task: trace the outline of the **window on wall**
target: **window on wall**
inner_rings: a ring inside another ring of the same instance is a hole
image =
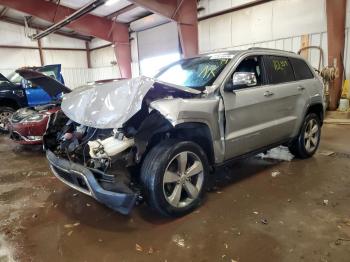
[[[266,69],[269,81],[272,84],[276,84],[294,81],[295,79],[293,69],[287,57],[277,56],[267,56],[265,57],[266,65]]]
[[[306,62],[301,59],[293,58],[291,58],[289,59],[293,67],[296,79],[297,80],[303,80],[310,79],[314,78],[314,76]]]

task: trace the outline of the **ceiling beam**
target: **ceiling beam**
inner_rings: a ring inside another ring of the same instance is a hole
[[[73,14],[76,10],[62,5],[58,6],[54,3],[43,0],[28,0],[22,1],[4,0],[0,0],[0,4],[7,7],[20,11],[44,20],[54,23],[58,22],[64,19],[68,16]],[[87,14],[82,17],[66,26],[81,34],[94,36],[108,41],[111,41],[113,38],[110,33],[112,26],[117,29],[124,30],[127,25],[117,22],[113,23],[112,21],[105,18],[96,16],[91,14]],[[124,39],[120,39],[121,41],[128,40],[128,36],[125,40],[125,36]]]
[[[86,36],[75,33],[70,33],[62,31],[58,31],[54,33],[60,35],[64,36],[85,41],[91,41],[93,38],[89,36]],[[2,17],[0,17],[0,21],[7,22],[12,24],[19,25],[24,27],[25,25],[23,20],[12,18],[5,16]],[[32,23],[30,27],[39,30],[44,30],[46,27],[35,24]]]
[[[127,6],[106,16],[107,19],[112,19],[118,17],[120,15],[130,11],[136,8],[138,6],[134,4],[131,4]]]
[[[131,49],[129,39],[129,29],[128,25],[90,14],[87,14],[65,26],[81,34],[86,35],[93,36],[113,43],[115,47],[115,51],[121,75],[121,77],[126,78],[131,77]],[[68,16],[72,15],[76,10],[62,5],[58,6],[54,3],[43,0],[27,0],[23,1],[5,0],[0,0],[0,5],[2,5],[31,15],[38,18],[54,23],[64,20]]]

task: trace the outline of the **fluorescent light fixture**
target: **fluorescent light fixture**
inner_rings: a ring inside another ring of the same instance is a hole
[[[116,3],[120,1],[121,0],[109,0],[104,4],[107,6],[111,6]]]

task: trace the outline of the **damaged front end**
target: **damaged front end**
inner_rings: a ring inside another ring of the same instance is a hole
[[[83,193],[91,196],[114,210],[127,215],[136,203],[142,199],[142,191],[139,185],[139,176],[130,172],[139,166],[146,152],[153,144],[169,135],[174,128],[176,118],[154,109],[153,102],[161,100],[183,100],[201,96],[201,92],[194,90],[186,90],[150,79],[150,78],[141,77],[134,79],[108,83],[101,85],[84,87],[64,96],[60,111],[56,113],[51,117],[47,131],[44,137],[44,146],[46,150],[46,155],[52,170],[56,177],[69,186]]]

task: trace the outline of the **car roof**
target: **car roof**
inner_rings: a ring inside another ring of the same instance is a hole
[[[248,49],[242,50],[227,50],[215,51],[205,52],[198,55],[197,57],[214,56],[218,56],[223,55],[221,56],[228,55],[235,56],[248,53],[259,54],[264,55],[278,55],[290,57],[295,57],[302,58],[301,56],[291,51],[287,51],[278,49],[265,48],[257,47],[253,47]]]

